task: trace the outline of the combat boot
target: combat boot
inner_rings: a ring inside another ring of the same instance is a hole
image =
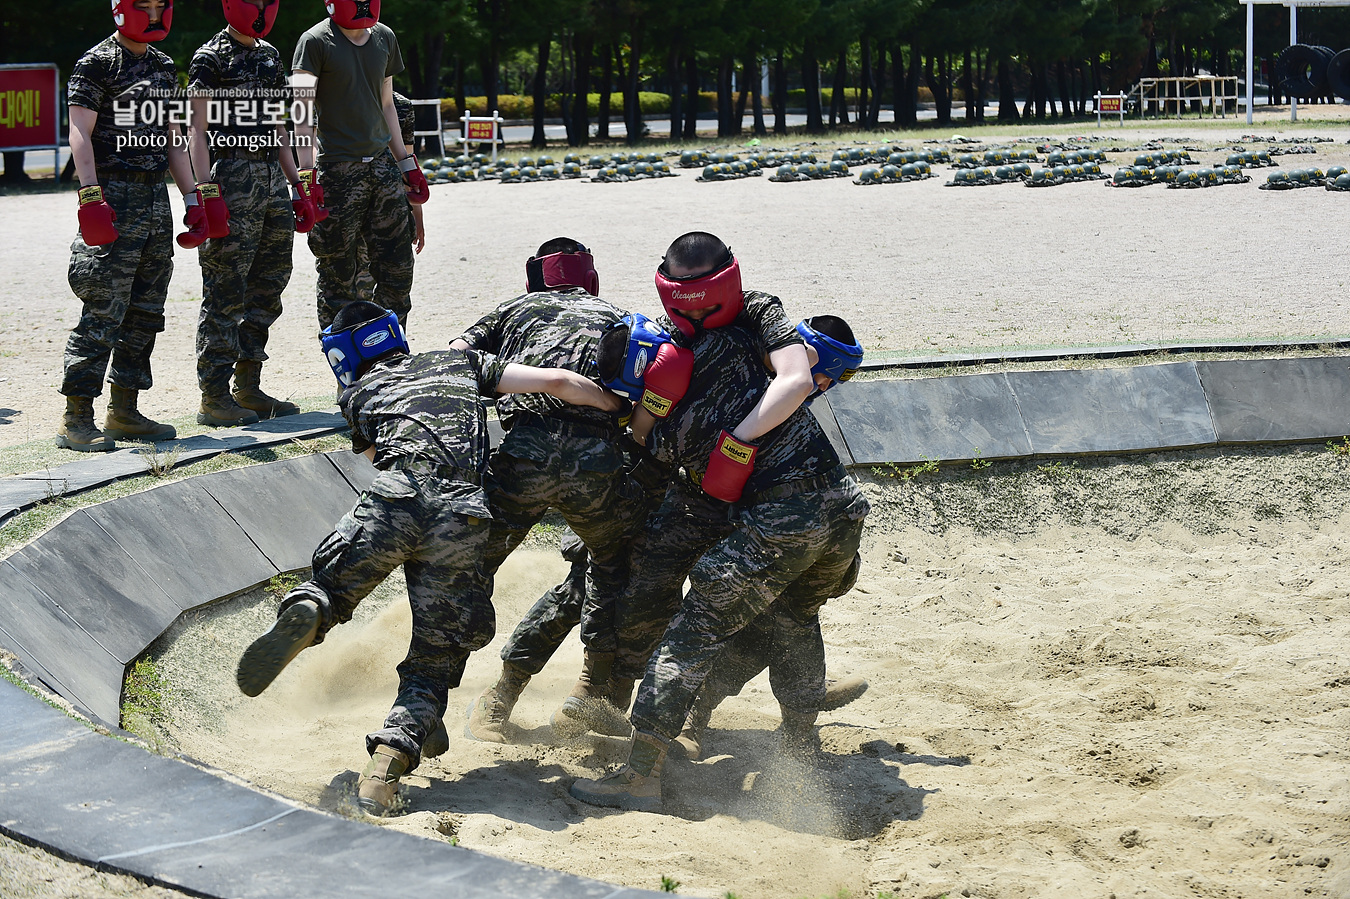
[[[443,720],[438,720],[435,728],[426,738],[421,747],[421,754],[423,758],[435,758],[445,753],[449,747],[448,731]]]
[[[703,738],[712,713],[717,703],[706,685],[700,689],[688,714],[684,726],[674,742],[689,761],[697,761],[701,756]]]
[[[260,419],[272,418],[296,414],[300,411],[298,405],[271,396],[262,391],[260,384],[262,362],[254,360],[239,360],[235,366],[233,400],[240,406],[257,414]]]
[[[661,773],[669,745],[655,735],[634,730],[628,761],[619,769],[597,780],[579,779],[569,789],[569,793],[575,798],[592,805],[630,810],[656,812],[662,809]]]
[[[230,394],[209,395],[203,393],[197,419],[197,423],[214,427],[229,427],[255,423],[260,419],[256,413],[239,405]]]
[[[780,704],[780,711],[782,715],[782,723],[779,729],[780,747],[785,754],[805,759],[811,759],[819,752],[820,746],[819,736],[815,728],[818,712],[799,712],[788,709]]]
[[[138,391],[110,384],[110,398],[104,426],[104,435],[115,440],[132,440],[153,442],[174,439],[177,432],[173,426],[156,422],[141,414],[137,407]]]
[[[301,600],[282,610],[272,628],[259,637],[245,650],[238,664],[236,676],[238,686],[245,695],[258,696],[302,650],[312,644],[317,636],[321,618],[320,606],[312,600]]]
[[[400,777],[407,772],[411,765],[411,759],[406,753],[385,744],[378,744],[358,783],[358,805],[368,816],[385,817],[395,805]]]
[[[55,440],[56,447],[69,449],[79,452],[104,452],[113,450],[115,446],[113,440],[97,428],[94,421],[93,398],[70,396],[66,398],[66,409]]]
[[[609,702],[610,690],[610,675],[615,653],[599,653],[586,649],[584,653],[583,670],[574,688],[553,717],[554,726],[566,739],[588,730],[611,736],[627,736],[632,730],[625,714]]]
[[[832,711],[842,707],[852,702],[861,696],[867,691],[869,684],[867,680],[859,676],[854,675],[835,680],[826,679],[826,688],[823,700],[820,704],[820,711]]]
[[[609,683],[607,694],[610,703],[621,712],[626,714],[630,706],[636,683],[635,679],[612,675]]]
[[[532,677],[521,668],[508,662],[503,662],[502,671],[497,681],[480,695],[469,708],[464,733],[468,739],[486,742],[507,743],[506,727],[514,707],[521,693]]]

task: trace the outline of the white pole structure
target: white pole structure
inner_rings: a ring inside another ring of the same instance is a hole
[[[1237,0],[1247,7],[1246,27],[1247,123],[1252,125],[1254,92],[1253,75],[1253,60],[1254,6],[1258,4],[1267,5],[1283,5],[1290,9],[1290,45],[1297,44],[1297,9],[1301,7],[1341,7],[1350,6],[1350,0]],[[1296,121],[1297,109],[1297,100],[1291,96],[1291,121]]]

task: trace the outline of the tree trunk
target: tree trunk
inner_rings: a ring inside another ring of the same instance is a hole
[[[786,70],[783,51],[781,47],[775,55],[772,102],[775,123],[774,128],[774,134],[785,134],[787,130],[786,122],[787,82]]]
[[[684,93],[682,89],[681,57],[679,43],[672,43],[668,60],[668,77],[670,84],[670,121],[669,140],[674,141],[679,140],[682,129],[682,118]]]
[[[434,35],[425,35],[421,42],[411,42],[409,46],[409,75],[414,99],[440,99],[440,79],[445,39],[445,32],[440,32]],[[434,128],[435,118],[430,107],[416,106],[414,110],[415,130],[430,130]],[[416,151],[426,153],[428,146],[435,146],[434,155],[445,156],[442,136],[433,138],[424,138],[414,141]]]
[[[872,129],[879,128],[880,124],[879,117],[886,71],[887,44],[879,42],[873,68],[875,80],[870,103],[867,113],[867,126]]]
[[[641,37],[643,29],[642,19],[635,17],[630,22],[630,51],[625,93],[625,119],[627,130],[627,141],[630,145],[640,142],[645,136],[645,127],[643,122],[639,91],[640,81]]]
[[[454,96],[456,108],[462,116],[467,110],[464,82],[464,63],[462,55],[456,54],[454,58]]]
[[[736,100],[735,114],[732,122],[734,135],[739,135],[743,133],[743,123],[745,111],[751,93],[755,91],[758,73],[752,73],[752,64],[756,57],[753,53],[748,53],[742,61],[742,74],[740,88]]]
[[[544,122],[548,97],[547,90],[547,74],[552,38],[545,38],[539,42],[537,52],[537,65],[533,87],[533,133],[531,141],[531,147],[542,148],[547,145]]]
[[[764,110],[761,83],[762,64],[756,56],[756,63],[760,66],[760,70],[754,73],[755,77],[751,80],[752,112],[753,134],[757,137],[767,136],[767,130],[764,119]]]
[[[569,145],[575,147],[587,146],[589,142],[589,114],[588,103],[590,71],[593,57],[593,38],[590,32],[576,34],[574,39],[575,55],[573,110],[569,127]]]
[[[1009,62],[1006,56],[999,56],[997,63],[997,74],[999,97],[999,105],[997,117],[1000,122],[1017,121],[1019,118]]]
[[[1072,116],[1071,96],[1068,83],[1067,68],[1065,60],[1061,58],[1056,64],[1058,89],[1063,117],[1068,118]]]
[[[734,102],[731,91],[731,72],[735,62],[732,57],[725,55],[719,59],[717,74],[717,107],[718,137],[726,137],[731,135],[731,128],[730,124],[734,111]]]
[[[936,119],[939,124],[950,124],[952,100],[950,55],[943,51],[938,60],[938,84],[933,87],[936,106]]]
[[[964,97],[965,115],[967,123],[974,122],[976,118],[975,111],[975,100],[974,81],[971,71],[972,62],[970,49],[966,48],[963,53],[963,68],[960,82]]]
[[[920,81],[922,55],[921,50],[917,42],[911,42],[909,66],[908,74],[905,79],[905,125],[917,125],[918,90]]]
[[[29,182],[31,178],[26,173],[24,164],[25,158],[25,151],[3,151],[3,158],[4,170],[0,180],[8,184],[20,184]]]
[[[838,124],[842,126],[848,126],[850,122],[847,99],[847,48],[842,48],[839,53],[836,63],[833,84],[831,108],[831,127],[834,127],[836,119],[836,109],[838,116]]]
[[[867,128],[871,126],[870,113],[870,98],[872,90],[872,63],[870,43],[866,34],[860,37],[860,78],[857,114],[857,122],[860,127]]]
[[[687,106],[683,137],[687,140],[694,140],[697,136],[697,121],[701,100],[699,90],[700,82],[697,55],[691,51],[686,57],[686,72]]]
[[[606,43],[603,50],[601,82],[598,89],[597,140],[609,140],[609,114],[614,72],[614,56],[612,44]]]
[[[817,61],[814,40],[809,36],[804,43],[802,54],[802,67],[807,119],[806,128],[809,133],[821,133],[824,129],[824,125],[821,106],[819,65]]]

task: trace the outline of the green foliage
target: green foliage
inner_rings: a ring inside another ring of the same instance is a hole
[[[976,447],[973,450],[973,457],[971,463],[972,470],[981,470],[990,467],[992,463],[988,460],[982,458],[980,448]]]
[[[680,882],[662,874],[660,888],[662,892],[674,893],[680,885]]]
[[[908,467],[903,467],[892,462],[886,462],[879,466],[872,466],[872,473],[880,477],[890,477],[905,481],[910,481],[920,476],[937,472],[940,467],[938,460],[925,457],[924,461]]]
[[[1343,437],[1340,443],[1333,441],[1328,441],[1327,446],[1329,450],[1333,455],[1343,459],[1350,458],[1350,437]]]
[[[509,94],[499,94],[496,110],[503,119],[512,120],[532,119],[534,114],[534,97]],[[670,107],[669,94],[641,91],[639,95],[639,104],[643,114],[667,113]],[[462,114],[453,98],[443,98],[441,102],[442,119],[448,130]],[[468,96],[465,100],[471,114],[475,116],[486,116],[491,114],[485,96]],[[545,118],[558,118],[562,116],[562,97],[558,94],[551,94],[546,104]],[[609,112],[611,117],[623,116],[623,95],[617,92],[610,95]],[[588,97],[588,113],[592,118],[599,115],[600,94],[590,93]]]
[[[300,584],[298,576],[288,573],[282,573],[272,577],[269,581],[266,590],[269,595],[279,601],[291,590]]]
[[[160,739],[157,726],[166,723],[168,719],[167,705],[171,688],[151,658],[142,658],[135,663],[123,686],[123,700],[121,710],[122,726],[132,733],[157,743]]]
[[[1073,461],[1066,464],[1062,460],[1057,460],[1053,462],[1037,466],[1037,471],[1053,479],[1066,480],[1071,477],[1078,465],[1077,461]]]

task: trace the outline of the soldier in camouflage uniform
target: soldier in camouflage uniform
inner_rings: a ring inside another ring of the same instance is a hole
[[[283,118],[291,102],[281,56],[274,46],[262,39],[270,26],[255,28],[251,23],[255,7],[243,0],[234,0],[225,9],[232,22],[197,50],[189,67],[189,90],[194,93],[189,140],[194,169],[218,186],[229,213],[229,235],[205,241],[198,252],[203,274],[203,296],[196,341],[198,379],[202,397],[197,421],[212,426],[232,426],[299,412],[299,406],[263,393],[259,381],[270,327],[282,313],[282,295],[292,273],[292,246],[296,219],[291,208],[291,186],[300,181]]]
[[[317,172],[308,169],[313,148],[302,143],[299,149],[303,177],[314,177],[321,188],[326,217],[318,221],[308,237],[317,268],[317,315],[321,327],[328,327],[340,306],[361,298],[393,310],[405,324],[411,305],[414,249],[408,199],[424,202],[409,191],[426,191],[426,180],[402,141],[392,94],[392,78],[405,68],[395,33],[370,14],[379,8],[348,1],[329,4],[330,18],[307,30],[297,42],[292,68],[299,78],[314,78],[315,126],[320,147]],[[297,123],[297,135],[309,138],[310,123]],[[363,267],[374,286],[367,289],[361,281]],[[360,265],[362,244],[366,248],[365,266]]]
[[[410,99],[396,90],[393,97],[398,116],[401,138],[408,154],[414,153],[415,109]],[[370,272],[368,251],[362,238],[357,253],[357,293],[362,296],[373,296],[376,282]],[[409,202],[407,205],[411,219],[411,230],[415,255],[420,254],[425,244],[425,231],[422,208]]]
[[[618,416],[567,407],[546,397],[511,397],[498,404],[497,413],[508,433],[491,459],[489,493],[493,511],[492,535],[484,558],[484,573],[489,579],[550,508],[556,509],[585,544],[591,556],[581,634],[586,653],[582,676],[563,709],[569,717],[587,718],[593,726],[627,731],[623,715],[607,703],[610,672],[614,651],[613,606],[627,579],[628,547],[645,511],[625,472]],[[557,238],[542,245],[526,266],[528,293],[500,305],[451,344],[491,352],[504,360],[545,367],[555,366],[597,377],[596,352],[603,331],[621,319],[623,311],[597,298],[598,280],[589,251],[571,238]],[[501,677],[471,708],[465,733],[472,738],[504,743],[503,728],[518,695],[547,657],[524,669],[505,660]]]
[[[163,440],[176,436],[174,427],[150,420],[138,411],[138,393],[152,386],[150,359],[157,334],[165,329],[164,306],[172,269],[172,220],[164,180],[167,168],[184,195],[192,193],[193,182],[186,155],[178,142],[171,140],[167,119],[141,116],[142,104],[153,110],[158,100],[166,114],[177,89],[175,66],[168,56],[149,44],[167,36],[172,11],[156,0],[137,8],[128,0],[113,5],[121,20],[117,32],[87,51],[75,65],[68,83],[71,152],[80,184],[80,234],[72,244],[67,280],[84,307],[65,347],[60,393],[66,397],[66,409],[55,445],[82,452],[112,450],[114,439]],[[93,399],[101,393],[105,374],[111,383],[109,404],[102,431],[94,424]]]
[[[495,631],[493,607],[481,589],[480,562],[489,540],[491,511],[482,485],[489,443],[482,397],[518,391],[542,392],[564,403],[585,403],[613,411],[620,401],[575,372],[518,365],[474,351],[449,350],[411,356],[394,314],[361,300],[343,307],[325,339],[327,357],[345,387],[338,402],[352,429],[353,451],[366,454],[380,472],[352,509],[314,552],[312,578],[288,593],[279,607],[277,623],[248,648],[240,660],[237,677],[242,692],[256,697],[302,649],[320,642],[332,625],[350,620],[359,602],[399,565],[404,566],[413,621],[410,650],[399,668],[399,691],[383,727],[365,738],[372,759],[360,781],[357,799],[366,812],[383,816],[393,807],[399,778],[419,765],[425,743],[442,726],[449,690],[458,685],[469,653],[489,643]],[[332,346],[346,334],[347,343],[334,352]],[[377,347],[364,356],[366,343]]]
[[[701,557],[690,572],[690,589],[646,671],[632,714],[635,731],[627,765],[598,781],[578,780],[570,789],[572,796],[595,805],[657,811],[661,804],[660,772],[670,743],[679,735],[706,675],[732,638],[777,603],[801,617],[840,588],[854,569],[868,504],[857,483],[849,476],[810,411],[799,408],[772,430],[754,436],[748,463],[728,450],[728,426],[742,421],[771,385],[763,362],[765,347],[752,335],[734,325],[700,331],[693,342],[694,372],[683,401],[652,432],[656,458],[682,466],[690,478],[715,496],[725,495],[728,456],[746,478],[728,509],[734,529]],[[799,697],[801,708],[784,707],[784,737],[805,743],[814,737],[814,722],[824,691],[823,656],[800,671],[783,670],[785,696]],[[666,268],[672,279],[712,270],[673,262],[668,254]],[[666,534],[648,540],[644,553],[656,553]],[[622,645],[629,605],[621,605],[620,639]],[[685,315],[707,317],[705,310],[693,309]]]

